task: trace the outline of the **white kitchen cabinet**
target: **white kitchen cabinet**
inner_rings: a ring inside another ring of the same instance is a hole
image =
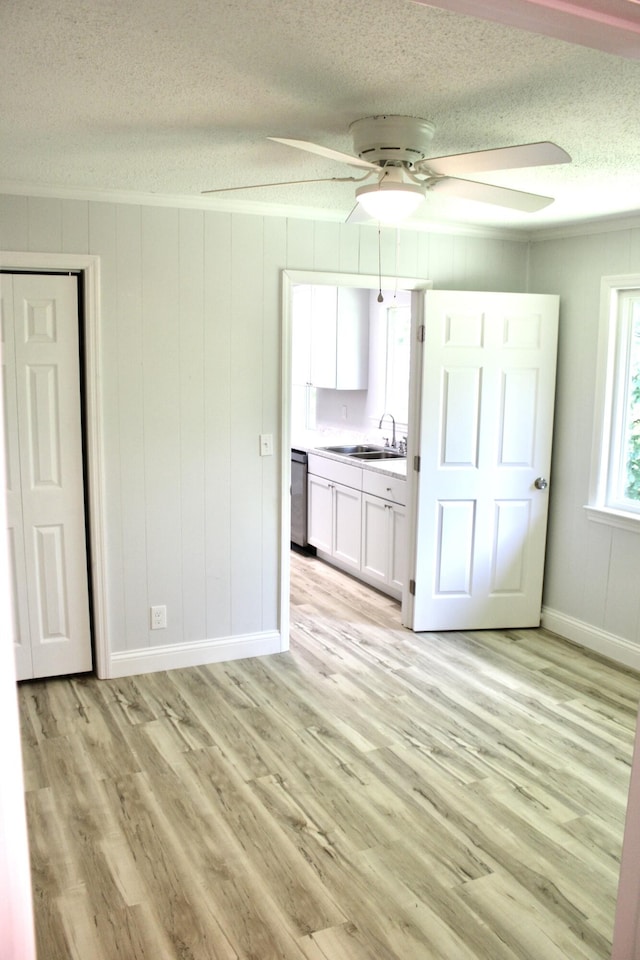
[[[368,291],[358,289],[319,285],[300,285],[293,290],[292,343],[292,383],[297,384],[308,384],[318,388],[333,389],[366,389],[368,384],[369,328]]]
[[[400,600],[405,581],[407,540],[406,519],[406,479],[310,452],[308,467],[308,542],[317,548],[319,556]]]
[[[365,470],[363,474],[361,572],[368,581],[394,596],[400,599],[406,576],[406,481],[402,478],[393,478]]]
[[[360,567],[362,480],[363,471],[361,467],[310,453],[308,464],[308,521],[307,540],[325,557],[348,569],[357,571]]]
[[[307,540],[319,551],[338,561],[343,565],[358,570],[360,566],[361,526],[361,508],[362,496],[361,491],[309,473],[308,478],[308,523]]]
[[[336,361],[338,345],[338,287],[314,286],[311,290],[310,335],[310,383],[317,388],[336,388]]]
[[[331,555],[333,546],[333,485],[328,479],[308,473],[307,486],[307,541],[319,551]]]
[[[360,558],[361,506],[362,496],[361,491],[335,483],[333,490],[333,555],[335,559],[357,570],[360,566]]]
[[[312,287],[308,285],[295,285],[292,290],[292,385],[307,385],[311,383],[311,297]]]

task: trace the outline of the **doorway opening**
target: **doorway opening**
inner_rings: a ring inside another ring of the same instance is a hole
[[[540,625],[548,506],[547,478],[550,467],[558,322],[558,297],[554,295],[483,291],[413,290],[410,404],[408,440],[408,480],[405,498],[387,497],[405,508],[408,569],[399,577],[393,575],[391,514],[387,522],[375,503],[365,518],[365,470],[358,476],[314,461],[343,451],[326,449],[312,453],[317,522],[312,542],[320,542],[325,558],[354,572],[383,576],[384,583],[401,589],[403,623],[415,631],[490,629],[534,627]],[[310,525],[315,521],[309,480]],[[288,418],[283,425],[283,438],[290,439]],[[302,282],[314,282],[314,274],[304,274]],[[393,510],[393,521],[404,522],[398,511]],[[287,418],[291,401],[285,386]],[[364,552],[371,541],[371,563]],[[386,549],[386,567],[378,560]],[[381,496],[375,487],[366,493]],[[364,285],[357,276],[353,285]]]
[[[350,427],[349,411],[344,415],[343,395],[338,388],[312,392],[302,384],[293,384],[293,335],[295,290],[305,286],[321,287],[350,291],[361,291],[375,300],[379,290],[387,291],[388,308],[398,307],[393,331],[386,319],[375,348],[379,371],[376,397],[384,396],[386,405],[402,391],[399,376],[402,362],[396,341],[403,338],[406,334],[406,305],[410,314],[409,326],[411,343],[415,342],[418,328],[422,321],[422,297],[420,293],[432,285],[422,278],[398,278],[367,275],[285,270],[282,279],[283,322],[282,327],[282,485],[280,574],[281,578],[281,633],[284,645],[289,635],[291,512],[290,508],[291,472],[291,448],[294,437],[293,420],[295,413],[297,430],[302,424],[309,428],[313,423],[317,427],[319,417],[333,418],[337,426]],[[412,433],[416,428],[414,413],[415,405],[412,394],[419,351],[410,350],[411,371],[404,387],[408,395],[406,418],[408,422],[407,438],[410,450]],[[366,390],[354,390],[353,397],[358,393],[359,426],[368,423],[376,432],[381,415],[387,411],[378,408],[382,400],[374,400],[375,409],[367,410]],[[396,352],[390,365],[387,361],[390,333]],[[408,590],[403,592],[403,610],[410,602]],[[408,503],[408,516],[412,515],[412,504]],[[409,541],[406,553],[411,553],[412,545]],[[395,291],[403,297],[394,301]],[[411,477],[407,476],[408,486],[411,491]],[[411,531],[413,524],[408,522],[406,530]],[[329,412],[327,402],[335,407]]]

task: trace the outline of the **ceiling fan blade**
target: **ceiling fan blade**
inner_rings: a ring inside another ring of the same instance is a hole
[[[431,171],[439,175],[454,176],[487,171],[493,171],[571,162],[571,157],[560,147],[549,141],[539,142],[449,156],[425,159],[416,164],[417,171]]]
[[[262,183],[212,189],[201,191],[201,195],[261,188],[276,186],[284,186],[309,183],[330,182],[360,182],[361,178],[355,177],[332,177],[328,178],[317,178],[289,181]]]
[[[547,206],[553,202],[553,198],[475,181],[470,181],[457,178],[445,178],[428,185],[428,189],[451,197],[488,203],[526,212],[534,212]]]
[[[307,141],[274,137],[268,137],[267,139],[303,150],[312,153],[316,154],[325,158],[342,162],[358,167],[379,171],[380,167],[378,165],[351,155],[344,153]]]

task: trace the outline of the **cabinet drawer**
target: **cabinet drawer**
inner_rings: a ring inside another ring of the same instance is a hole
[[[308,456],[308,472],[331,481],[349,486],[358,490],[362,490],[362,467],[314,454],[310,452]]]
[[[399,477],[394,477],[366,469],[363,469],[362,486],[363,491],[385,499],[402,505],[406,505],[406,479]]]

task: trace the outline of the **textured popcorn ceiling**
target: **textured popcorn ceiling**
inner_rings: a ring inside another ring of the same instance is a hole
[[[533,228],[640,210],[640,62],[544,36],[405,0],[253,0],[138,0],[134,3],[90,0],[8,0],[0,5],[0,191],[83,196],[150,194],[200,203],[200,192],[206,188],[353,174],[352,168],[265,140],[268,135],[311,140],[344,152],[353,152],[348,125],[360,117],[384,113],[417,115],[436,123],[432,155],[439,156],[550,138],[574,157],[571,165],[488,174],[476,178],[556,197],[556,203],[535,214],[522,214],[487,205],[429,196],[419,216],[422,221],[449,221]],[[319,183],[237,192],[206,201],[210,206],[283,211],[292,206],[318,216],[345,219],[354,203],[354,184]]]

